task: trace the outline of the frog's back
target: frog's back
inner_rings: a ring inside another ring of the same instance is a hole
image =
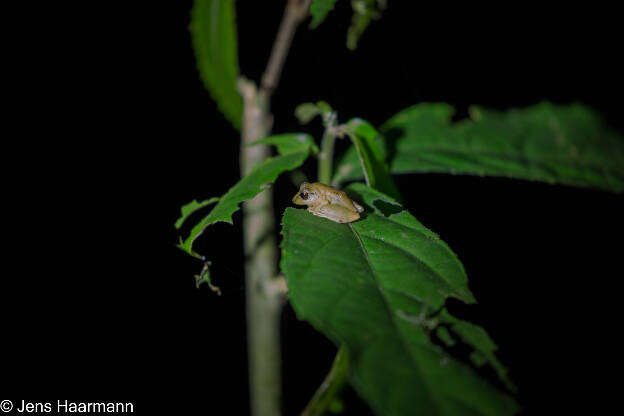
[[[319,182],[316,182],[311,184],[310,183],[311,187],[315,188],[326,195],[336,192],[340,192],[339,191],[332,187]]]
[[[349,198],[349,196],[343,191],[338,190],[330,186],[320,183],[316,183],[318,189],[322,190],[326,199],[332,204],[343,206],[357,212],[362,212],[363,208]]]

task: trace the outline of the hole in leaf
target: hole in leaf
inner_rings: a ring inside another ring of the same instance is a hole
[[[390,215],[398,213],[404,210],[401,206],[391,203],[386,202],[378,199],[373,202],[373,204],[385,217],[389,217]]]
[[[478,374],[503,391],[510,391],[500,379],[495,369],[487,360],[483,354],[472,346],[466,343],[453,329],[451,325],[447,324],[440,324],[434,331],[430,331],[429,334],[432,343],[443,349],[452,358],[469,366]],[[439,365],[446,365],[442,361]]]

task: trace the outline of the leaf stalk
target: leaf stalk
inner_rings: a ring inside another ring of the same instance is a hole
[[[334,130],[331,126],[327,126],[321,141],[321,151],[319,155],[318,172],[318,181],[324,184],[331,184],[333,165],[333,157],[335,140],[336,136]]]
[[[348,351],[343,345],[338,351],[331,368],[329,372],[300,416],[321,416],[326,413],[329,408],[339,397],[340,393],[349,381],[349,360]]]

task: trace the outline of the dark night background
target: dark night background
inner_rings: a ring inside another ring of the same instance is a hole
[[[199,79],[187,30],[191,1],[182,1],[119,13],[125,30],[114,36],[120,45],[112,65],[121,87],[113,103],[98,103],[114,134],[94,141],[89,154],[100,155],[94,180],[104,189],[101,195],[72,206],[71,232],[66,236],[73,244],[54,247],[64,252],[69,263],[53,277],[40,268],[41,285],[26,283],[25,301],[4,302],[12,340],[3,339],[8,364],[1,379],[8,398],[19,400],[134,401],[136,412],[159,409],[181,414],[248,414],[248,400],[240,212],[234,215],[235,225],[215,224],[198,241],[197,250],[213,260],[212,276],[224,293],[220,298],[205,287],[195,289],[193,276],[202,265],[175,247],[179,235],[173,226],[182,204],[224,194],[238,179],[238,135],[219,113]],[[444,175],[403,175],[396,178],[410,212],[447,242],[465,265],[478,305],[466,306],[451,301],[452,311],[485,327],[500,347],[499,357],[509,367],[526,415],[587,409],[601,414],[619,402],[617,380],[622,374],[621,320],[623,196],[599,191],[496,178],[479,178]],[[350,3],[342,0],[319,28],[311,32],[305,24],[298,32],[273,101],[274,132],[308,131],[320,137],[320,122],[300,127],[292,113],[300,102],[327,100],[338,112],[340,121],[359,116],[378,126],[399,110],[419,102],[445,101],[457,106],[457,119],[465,117],[470,103],[500,109],[530,105],[545,99],[562,104],[580,101],[602,112],[613,128],[623,131],[622,97],[621,29],[613,11],[580,9],[554,12],[520,10],[521,4],[486,10],[426,9],[418,2],[391,0],[382,19],[370,25],[354,53],[344,46],[350,18]],[[298,414],[328,371],[336,348],[286,306],[282,315],[284,415]],[[237,1],[240,72],[257,81],[263,72],[285,1]],[[279,216],[296,190],[285,174],[275,185],[275,213]],[[346,414],[361,415],[369,412],[353,391],[346,392]],[[316,174],[312,160],[304,167],[310,178]],[[80,174],[71,174],[71,181],[81,181]]]

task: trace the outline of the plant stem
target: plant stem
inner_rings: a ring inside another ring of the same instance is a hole
[[[347,383],[349,378],[349,360],[348,353],[345,347],[341,346],[337,353],[331,368],[325,379],[301,414],[301,416],[321,416],[326,413],[331,404],[338,399],[340,393]]]
[[[245,257],[247,333],[250,397],[253,416],[271,416],[280,414],[281,381],[280,372],[279,310],[281,301],[278,293],[269,290],[270,284],[277,274],[277,251],[274,233],[274,223],[271,190],[265,190],[243,205],[243,225]],[[268,132],[266,118],[266,101],[257,91],[253,83],[239,79],[239,88],[243,96],[244,110],[241,150],[241,176],[245,175],[257,164],[269,157],[269,149],[264,146],[247,147],[246,144],[266,136]]]
[[[307,16],[309,7],[311,0],[288,0],[284,14],[275,40],[273,46],[261,83],[262,90],[270,95],[277,87],[284,63],[291,45],[296,30],[300,22]]]
[[[333,164],[333,158],[334,144],[336,136],[329,125],[325,130],[321,143],[321,151],[319,156],[318,173],[318,178],[319,182],[329,185],[331,184]]]
[[[247,332],[250,397],[252,416],[280,416],[281,383],[279,321],[282,298],[280,291],[275,290],[277,275],[277,246],[274,233],[275,223],[273,216],[272,193],[270,189],[262,192],[243,206],[243,230],[245,255]],[[271,155],[267,146],[256,146],[248,147],[247,144],[267,136],[271,130],[272,117],[269,107],[270,97],[278,84],[280,75],[297,26],[307,15],[310,0],[289,0],[264,74],[262,78],[261,89],[258,91],[253,83],[243,78],[239,79],[238,87],[243,99],[243,116],[240,158],[241,175],[245,176],[253,167]]]
[[[330,371],[300,416],[321,416],[326,413],[329,407],[334,401],[338,399],[340,393],[348,381],[349,376],[348,371],[348,353],[345,347],[341,345],[335,357]],[[325,131],[321,141],[321,151],[319,155],[318,174],[318,181],[325,184],[330,185],[332,178],[334,145],[336,137],[335,127],[336,123],[335,114],[334,117],[329,119],[325,127]]]

